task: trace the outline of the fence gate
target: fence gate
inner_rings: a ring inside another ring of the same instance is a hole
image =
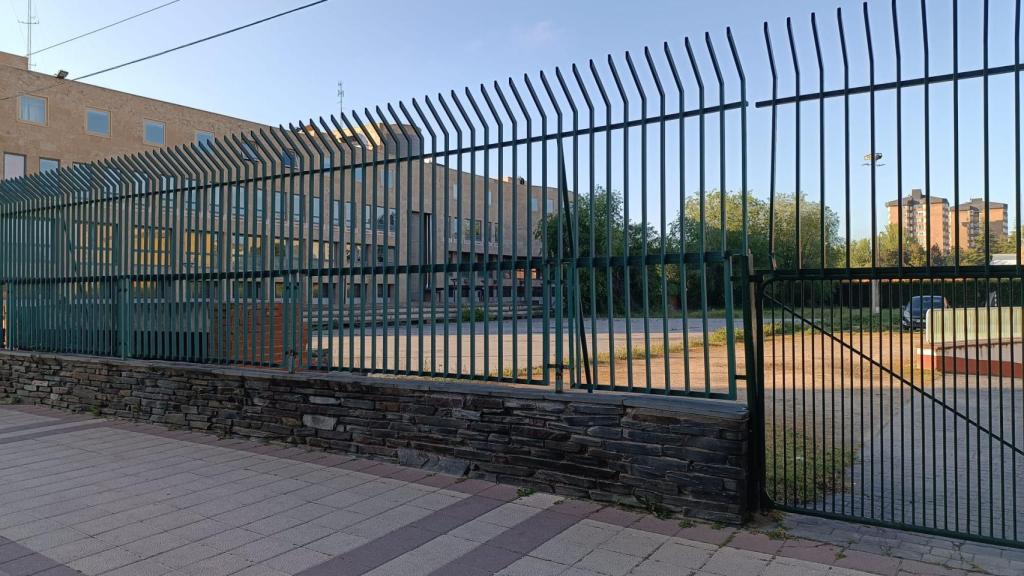
[[[772,203],[768,243],[771,263],[752,276],[756,333],[746,343],[758,350],[756,371],[763,380],[750,399],[763,434],[764,495],[769,505],[793,511],[1019,546],[1024,545],[1024,371],[1022,341],[1024,293],[1021,270],[1020,2],[986,3],[873,3],[851,19],[840,10],[829,23],[812,17],[807,27],[786,21],[786,57],[775,59],[770,26],[764,25],[764,41],[772,78],[772,97],[755,104],[769,114],[770,136],[766,142]],[[791,187],[809,193],[780,208],[776,191]],[[801,82],[801,60],[810,60],[816,86],[808,92]],[[780,76],[791,75],[795,93],[779,97]],[[829,64],[839,54],[843,66],[833,73]],[[1018,215],[1016,228],[1008,224],[1011,205]],[[856,241],[858,227],[871,233]]]
[[[1019,275],[981,272],[977,274],[889,275],[772,275],[759,287],[763,311],[764,412],[766,492],[778,507],[877,523],[1020,544],[1024,519],[1018,486],[1024,478],[1024,460],[1018,438],[1021,413],[1021,333],[1024,290]]]

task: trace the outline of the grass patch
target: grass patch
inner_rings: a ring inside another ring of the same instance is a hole
[[[517,489],[517,496],[521,498],[523,497],[527,497],[535,493],[535,489],[528,487],[521,487]]]
[[[477,322],[487,320],[487,313],[482,307],[475,307],[473,308],[466,308],[461,311],[461,321],[466,322]]]
[[[790,423],[785,427],[776,423],[766,439],[768,445],[765,460],[768,493],[778,502],[797,504],[805,504],[829,494],[845,492],[851,485],[846,471],[854,463],[855,455],[847,446],[845,450],[839,450],[825,443],[820,434],[816,443]]]
[[[623,348],[616,349],[614,357],[616,361],[654,359],[664,358],[666,354],[665,344],[652,342],[650,348],[640,345],[635,346],[631,349]],[[526,379],[543,376],[543,366],[521,368],[517,372],[508,367],[500,371],[495,370],[489,373],[489,377],[513,379]],[[729,342],[727,329],[723,328],[709,332],[707,342],[708,348],[728,346]],[[702,336],[690,336],[686,343],[690,350],[705,348],[705,342]],[[609,352],[598,352],[597,356],[591,361],[598,365],[606,365],[611,364],[611,357]],[[685,349],[683,341],[669,343],[668,354],[681,354]],[[742,343],[745,332],[741,329],[734,329],[733,341]],[[566,359],[563,364],[568,365],[570,360]],[[652,339],[658,335],[652,333]]]
[[[615,353],[615,360],[626,360],[630,358],[641,360],[648,358],[663,358],[667,352],[663,343],[652,343],[650,348],[643,346],[635,346],[631,349],[617,349]],[[721,347],[729,344],[728,331],[723,328],[708,332],[707,347]],[[686,343],[690,349],[705,347],[705,342],[702,336],[690,336]],[[684,342],[674,342],[668,345],[668,354],[681,353],[684,349]],[[597,364],[610,364],[610,357],[608,352],[599,352],[596,359]],[[744,337],[743,329],[735,329],[733,338],[734,342],[741,342]]]
[[[814,326],[832,332],[842,332],[846,331],[871,333],[896,331],[900,330],[902,308],[883,309],[878,313],[873,313],[867,308],[851,308],[843,307],[831,308],[827,306],[806,307],[802,311],[799,306],[791,306],[790,309],[803,316],[793,316],[787,309],[775,308],[774,322],[765,323],[765,336],[784,335],[817,330]],[[766,308],[763,312],[765,320],[772,320],[772,308]]]
[[[672,512],[666,508],[661,503],[639,495],[635,497],[637,500],[647,512],[659,519],[667,519],[672,516]]]

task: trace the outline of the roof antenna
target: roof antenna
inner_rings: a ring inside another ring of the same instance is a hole
[[[40,24],[39,23],[38,19],[33,18],[33,0],[27,0],[27,17],[25,21],[18,20],[18,22],[26,25],[27,32],[26,39],[26,56],[29,70],[31,70],[34,66],[32,62],[32,26]]]
[[[340,116],[343,115],[343,104],[345,93],[343,85],[343,82],[339,80],[337,84],[337,92],[339,107]]]

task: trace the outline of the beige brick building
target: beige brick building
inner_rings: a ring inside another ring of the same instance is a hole
[[[205,111],[30,71],[26,57],[0,52],[0,151],[5,155],[0,175],[4,179],[106,158],[206,140],[227,134],[264,128],[264,125]]]
[[[902,198],[900,202],[894,200],[886,203],[888,214],[888,223],[893,226],[900,226],[900,209],[902,203],[902,223],[904,236],[925,249],[936,249],[943,253],[949,253],[951,245],[950,203],[944,198],[935,196],[927,197],[923,194],[921,189],[912,189],[911,194]]]
[[[0,150],[4,155],[3,180],[171,146],[211,143],[239,167],[231,179],[246,179],[229,185],[163,176],[149,186],[167,190],[158,203],[137,202],[132,233],[135,254],[122,257],[123,268],[145,269],[149,273],[188,271],[236,272],[294,267],[313,268],[376,267],[363,275],[302,278],[301,301],[310,308],[338,309],[338,302],[405,303],[456,300],[473,305],[486,298],[538,300],[541,282],[528,289],[527,273],[509,263],[542,255],[543,242],[535,234],[544,215],[559,212],[558,189],[538,187],[511,175],[484,178],[481,156],[473,174],[467,154],[459,171],[456,157],[422,158],[420,137],[412,126],[375,124],[319,135],[334,139],[344,151],[344,161],[307,152],[302,139],[313,149],[321,137],[299,131],[289,134],[292,148],[268,147],[249,140],[251,131],[276,131],[269,126],[29,71],[26,58],[0,52]],[[183,290],[179,283],[139,282],[135,289],[140,298],[168,300],[184,297],[283,299],[285,284],[279,277],[273,284],[263,281],[206,281]],[[82,224],[69,235],[80,257],[105,267],[117,261],[110,247],[125,231],[112,224]],[[305,174],[301,178],[256,177],[270,159],[283,171]],[[467,264],[491,264],[496,269],[483,271],[454,270]],[[453,270],[422,272],[422,267],[446,263]],[[387,268],[401,266],[416,270],[396,273]]]
[[[986,216],[985,201],[981,198],[973,198],[969,202],[961,203],[950,213],[950,226],[959,239],[959,245],[963,250],[983,248],[985,240],[985,223],[987,217],[990,242],[995,242],[1005,239],[1009,233],[1009,226],[1008,207],[1006,203],[989,202]]]

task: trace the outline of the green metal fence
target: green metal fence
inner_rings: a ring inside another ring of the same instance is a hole
[[[323,119],[96,162],[0,183],[0,282],[6,289],[5,347],[299,370],[335,370],[494,381],[736,398],[736,310],[731,248],[742,255],[745,243],[726,243],[726,203],[712,215],[720,235],[683,212],[691,209],[703,219],[709,207],[711,150],[727,148],[726,122],[745,125],[743,101],[726,102],[726,79],[709,36],[702,47],[683,45],[689,67],[677,66],[673,47],[560,71]],[[734,81],[741,97],[745,86],[737,50],[729,36]],[[712,71],[719,101],[707,104],[703,78]],[[683,74],[694,77],[695,106],[686,107]],[[715,184],[725,186],[726,158],[720,157]],[[700,169],[688,170],[690,154],[699,155]]]
[[[1021,240],[1020,2],[957,3],[878,2],[851,20],[838,10],[832,25],[786,23],[784,35],[765,23],[762,48],[738,44],[731,31],[607,60],[323,119],[91,163],[0,183],[0,285],[4,314],[3,348],[185,361],[285,370],[323,370],[486,381],[746,400],[753,416],[752,499],[791,510],[1019,545],[1022,418],[1024,390],[1020,372]],[[939,346],[921,334],[936,303],[977,320],[971,330],[952,328],[953,346]],[[741,47],[759,57],[744,71]],[[748,101],[748,74],[761,99]],[[961,49],[981,66],[965,68]],[[959,24],[969,10],[971,30]]]

